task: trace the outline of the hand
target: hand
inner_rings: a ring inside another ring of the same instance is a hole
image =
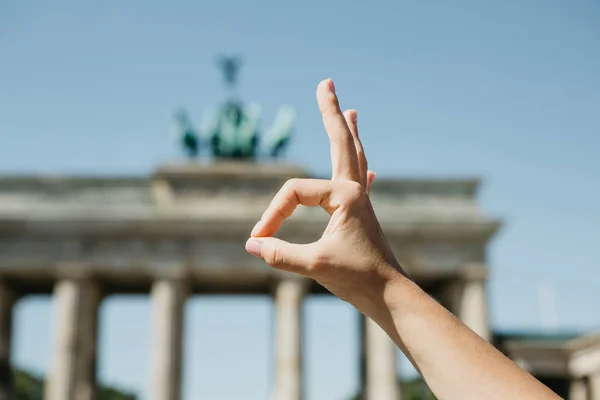
[[[376,309],[373,299],[382,299],[387,285],[401,270],[386,241],[377,220],[368,196],[375,174],[368,170],[366,158],[358,135],[356,111],[352,110],[341,112],[332,80],[324,80],[317,87],[317,99],[331,147],[332,180],[294,179],[287,182],[274,198],[253,230],[245,246],[248,252],[262,259],[272,267],[300,274],[314,279],[338,297],[353,304],[361,311],[368,314]],[[299,204],[306,206],[322,206],[331,217],[323,235],[318,241],[308,244],[294,244],[272,237]]]
[[[317,98],[326,130],[330,139],[333,176],[331,180],[289,180],[275,197],[252,232],[246,246],[246,250],[276,268],[297,273],[314,279],[340,298],[351,303],[361,312],[378,323],[399,347],[422,375],[438,399],[558,399],[553,393],[509,360],[454,317],[405,276],[386,242],[367,194],[375,175],[367,171],[367,162],[358,135],[355,111],[342,114],[332,81],[327,80],[320,83],[317,90]],[[314,243],[303,245],[289,243],[272,237],[299,204],[307,206],[321,206],[332,216],[321,238]]]
[[[320,83],[317,90],[317,98],[326,130],[330,139],[333,176],[331,180],[315,180],[305,179],[288,181],[274,198],[253,231],[246,245],[248,252],[263,259],[272,267],[297,273],[314,279],[340,298],[351,303],[361,312],[379,324],[419,371],[437,398],[452,400],[479,399],[559,399],[555,394],[509,360],[453,316],[405,276],[386,242],[367,195],[375,174],[367,171],[367,162],[359,139],[354,111],[341,112],[332,82],[327,80]],[[271,237],[300,204],[307,206],[321,206],[332,216],[321,238],[316,242],[304,245],[290,243]]]

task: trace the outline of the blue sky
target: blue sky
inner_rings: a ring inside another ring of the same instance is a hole
[[[282,103],[295,106],[300,119],[287,159],[321,175],[329,173],[328,144],[313,97],[317,82],[333,76],[344,107],[357,108],[362,137],[373,169],[381,176],[482,177],[481,202],[486,212],[507,222],[490,247],[492,274],[490,289],[492,323],[498,329],[537,329],[552,325],[539,305],[539,286],[553,285],[559,329],[589,330],[600,324],[595,305],[600,302],[597,250],[600,246],[600,73],[600,3],[590,0],[407,2],[317,2],[172,1],[0,2],[0,173],[147,174],[159,163],[180,157],[179,148],[168,135],[171,113],[182,104],[198,122],[204,109],[223,100],[222,80],[213,60],[218,53],[241,53],[245,58],[239,91],[245,99],[260,102],[268,122]],[[271,374],[271,307],[268,299],[197,298],[187,309],[185,387],[186,399],[265,399],[269,391]],[[342,399],[357,387],[355,315],[347,305],[331,300],[314,299],[307,304],[307,362],[309,399]],[[100,379],[144,392],[148,386],[149,306],[147,298],[110,298],[101,308]],[[44,372],[49,364],[51,333],[51,305],[48,298],[24,299],[17,307],[14,361]]]

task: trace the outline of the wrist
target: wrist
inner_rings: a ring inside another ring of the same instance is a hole
[[[397,262],[396,265],[386,265],[382,268],[378,269],[377,277],[370,286],[368,290],[363,297],[361,304],[355,304],[356,308],[365,315],[381,325],[391,322],[392,315],[400,309],[406,309],[411,303],[406,299],[412,296],[416,290],[420,290],[416,284],[408,278]]]

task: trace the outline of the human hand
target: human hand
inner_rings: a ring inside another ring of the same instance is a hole
[[[276,195],[253,230],[245,246],[248,252],[262,259],[272,267],[300,274],[314,279],[338,297],[351,303],[367,315],[374,304],[372,300],[383,300],[387,284],[402,271],[392,253],[381,230],[368,196],[375,174],[368,170],[366,158],[358,134],[356,112],[352,110],[341,113],[333,82],[329,79],[319,83],[317,90],[317,99],[324,125],[330,139],[332,170],[332,180],[302,179],[293,179],[287,182]],[[319,241],[308,244],[294,244],[272,237],[298,205],[323,207],[332,217]]]
[[[387,244],[372,207],[368,192],[375,175],[368,171],[363,149],[358,136],[355,111],[342,114],[332,81],[327,80],[320,83],[317,89],[317,98],[331,146],[332,180],[296,179],[288,181],[274,198],[253,230],[246,244],[246,250],[276,268],[300,274],[315,280],[340,298],[349,302],[380,326],[401,349],[427,382],[436,397],[450,400],[459,399],[559,399],[555,394],[522,369],[517,366],[457,319],[406,277]],[[331,217],[321,239],[311,244],[294,244],[272,237],[299,204],[307,206],[322,206]]]

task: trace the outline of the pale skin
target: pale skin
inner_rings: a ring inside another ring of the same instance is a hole
[[[329,78],[318,85],[317,100],[325,128],[330,139],[332,170],[332,180],[301,179],[288,181],[274,198],[253,230],[246,246],[248,252],[262,259],[272,267],[302,275],[315,280],[339,298],[348,302],[379,325],[413,363],[437,398],[442,400],[559,399],[559,397],[481,338],[434,300],[408,278],[389,247],[373,210],[368,193],[376,174],[368,170],[367,162],[358,134],[356,111],[350,110],[342,113],[333,83]],[[321,238],[311,244],[294,244],[273,237],[282,224],[294,211],[298,205],[321,207],[330,214],[330,221]]]

